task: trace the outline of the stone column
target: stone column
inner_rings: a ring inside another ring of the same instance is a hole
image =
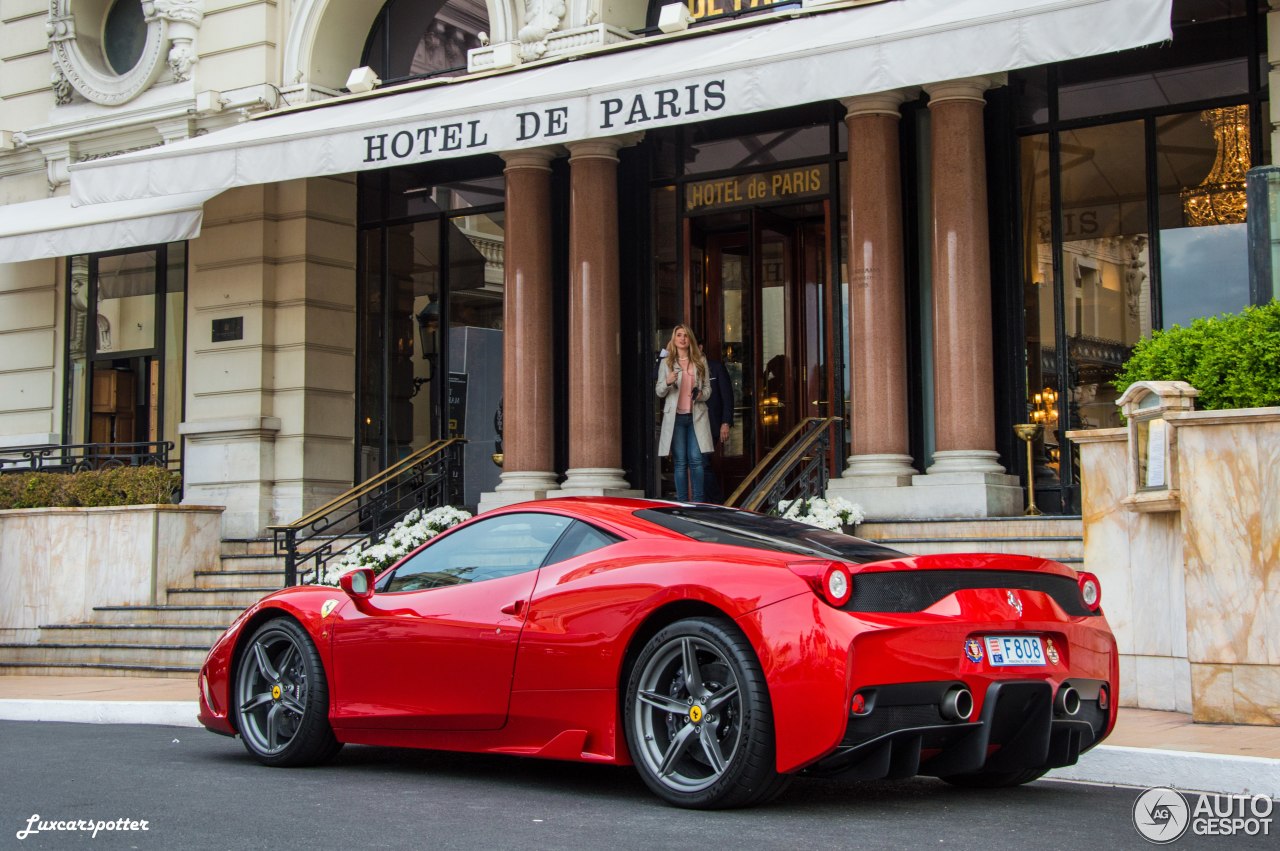
[[[570,143],[571,189],[569,328],[569,467],[559,495],[640,495],[640,491],[631,490],[621,467],[621,402],[617,169],[617,150],[632,140],[613,138]]]
[[[506,225],[504,244],[503,437],[503,473],[495,491],[480,495],[479,511],[528,500],[541,499],[558,487],[554,461],[554,378],[552,366],[552,312],[551,161],[556,157],[556,148],[538,148],[502,154],[505,161]]]
[[[932,516],[993,516],[1021,514],[1021,491],[1017,477],[1007,475],[995,449],[994,398],[989,240],[983,121],[984,90],[1003,81],[977,78],[926,85],[931,115],[932,261],[935,433],[936,451],[927,476],[919,477],[914,484],[939,488],[929,506],[948,513]]]
[[[902,209],[899,155],[899,109],[907,93],[897,91],[846,99],[848,137],[849,193],[849,360],[851,392],[852,452],[842,478],[830,482],[829,491],[862,505],[869,518],[901,516],[910,500],[909,486],[917,473],[909,452]]]

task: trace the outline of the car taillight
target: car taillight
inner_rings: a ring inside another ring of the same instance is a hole
[[[1101,586],[1096,576],[1087,572],[1080,572],[1077,577],[1082,601],[1086,608],[1095,613],[1100,612],[1101,596]]]
[[[852,591],[852,577],[847,567],[839,562],[827,561],[790,563],[791,571],[810,584],[816,594],[829,604],[835,607],[843,606],[850,598]]]

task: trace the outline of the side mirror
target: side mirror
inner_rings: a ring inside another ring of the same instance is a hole
[[[343,574],[338,581],[343,591],[351,597],[357,599],[366,599],[372,596],[374,575],[372,569],[365,567]]]

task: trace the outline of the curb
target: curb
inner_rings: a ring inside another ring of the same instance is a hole
[[[147,724],[186,727],[199,727],[197,702],[191,701],[111,701],[0,699],[0,720],[47,721],[104,724]]]
[[[1180,790],[1229,794],[1263,795],[1280,800],[1280,759],[1118,746],[1100,745],[1082,756],[1077,765],[1052,770],[1045,779],[1080,781],[1144,788],[1167,786]]]

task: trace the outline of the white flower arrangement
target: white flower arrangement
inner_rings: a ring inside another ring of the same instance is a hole
[[[324,574],[315,584],[337,586],[340,576],[351,571],[365,567],[371,568],[376,576],[427,540],[442,532],[472,517],[467,511],[449,506],[443,506],[423,513],[420,509],[414,509],[388,531],[383,540],[369,546],[356,545],[339,559],[327,565]]]
[[[842,531],[845,526],[852,526],[860,523],[866,518],[861,506],[839,497],[828,499],[816,497],[781,501],[777,507],[782,517],[831,531]]]

